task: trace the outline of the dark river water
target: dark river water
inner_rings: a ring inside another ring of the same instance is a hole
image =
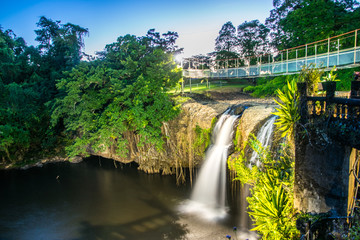
[[[0,171],[0,240],[76,240],[151,239],[225,239],[226,234],[231,232],[235,223],[230,221],[225,224],[203,222],[190,216],[181,216],[177,209],[180,203],[190,197],[190,185],[177,186],[174,176],[149,175],[137,170],[135,165],[123,165],[118,163],[116,168],[111,160],[96,158],[91,158],[77,164],[72,164],[67,162],[50,164],[25,170]]]

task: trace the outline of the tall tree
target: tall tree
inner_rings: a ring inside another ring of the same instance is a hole
[[[224,24],[219,32],[219,36],[216,39],[215,46],[215,50],[219,52],[222,51],[232,52],[236,52],[236,49],[238,44],[238,40],[236,34],[236,29],[233,25],[232,22],[228,21],[228,22]]]
[[[289,13],[286,18],[280,20],[279,24],[286,34],[285,38],[288,46],[292,47],[323,39],[359,28],[358,20],[360,19],[360,10],[359,8],[354,11],[349,9],[349,4],[327,0],[313,0],[311,1],[305,1],[300,5],[301,7]]]
[[[269,29],[265,25],[260,23],[259,20],[254,20],[249,22],[245,21],[245,22],[238,26],[238,35],[239,47],[241,51],[241,55],[244,57],[252,56],[266,53],[268,46],[268,42],[267,38],[268,38]]]
[[[63,122],[67,132],[72,138],[74,142],[68,149],[70,155],[87,154],[86,150],[89,146],[96,151],[104,147],[115,146],[118,152],[123,154],[127,152],[127,137],[131,131],[141,137],[138,147],[149,143],[161,149],[163,142],[161,131],[162,122],[166,121],[176,116],[178,111],[167,95],[167,89],[175,85],[181,78],[181,71],[173,60],[173,54],[167,51],[175,43],[171,41],[164,45],[162,43],[167,42],[167,38],[162,38],[152,30],[151,36],[139,37],[128,35],[118,38],[116,42],[108,45],[102,55],[103,59],[90,63],[82,63],[71,71],[67,72],[65,77],[56,86],[64,93],[62,97],[57,99],[52,116],[53,123]]]
[[[2,31],[0,27],[0,77],[5,84],[12,83],[12,82],[21,83],[26,82],[34,71],[35,67],[30,65],[29,62],[31,59],[30,50],[27,46],[23,38],[18,37],[10,30]]]
[[[0,157],[5,161],[13,161],[21,159],[26,155],[28,151],[38,149],[40,145],[39,140],[42,138],[38,135],[44,127],[43,121],[44,112],[41,104],[38,90],[36,87],[36,83],[32,82],[32,76],[34,75],[36,68],[31,61],[31,53],[36,56],[36,51],[32,53],[33,48],[27,47],[25,42],[22,38],[18,38],[11,30],[3,31],[0,29],[0,114]],[[36,147],[34,143],[38,143]]]
[[[279,24],[281,20],[287,17],[288,13],[293,11],[300,7],[300,4],[305,0],[273,0],[273,4],[274,8],[270,11],[270,15],[266,20],[265,22],[266,26],[271,30],[270,34],[272,41],[271,40],[271,45],[279,50],[287,47],[286,39],[285,38],[286,34],[282,28],[283,27]]]
[[[271,45],[279,50],[304,44],[308,42],[312,42],[335,34],[339,34],[358,28],[357,24],[359,17],[359,3],[355,0],[273,0],[274,9],[270,10],[270,15],[266,20],[266,25],[271,31]],[[306,36],[302,36],[304,32]]]
[[[18,37],[10,30],[3,31],[0,27],[0,158],[4,161],[14,161],[35,155],[39,157],[46,151],[55,146],[56,133],[48,129],[50,117],[50,110],[47,102],[54,99],[56,92],[55,82],[62,76],[62,72],[73,67],[80,62],[81,54],[81,49],[83,46],[83,37],[87,30],[71,23],[61,25],[59,20],[55,22],[44,17],[41,17],[38,25],[40,29],[36,30],[37,35],[37,39],[40,43],[40,47],[27,46],[23,38]]]
[[[54,21],[43,16],[42,16],[37,24],[40,29],[34,31],[37,35],[36,40],[40,43],[39,48],[47,57],[47,60],[51,60],[52,63],[56,70],[63,70],[68,69],[74,66],[80,62],[82,55],[81,50],[84,45],[83,41],[83,37],[88,34],[88,29],[69,23],[63,24],[59,21]]]
[[[155,32],[155,29],[150,29],[147,33],[146,37],[152,47],[159,47],[165,51],[170,53],[177,54],[181,53],[183,49],[184,48],[180,48],[176,45],[176,41],[179,36],[177,32],[168,31],[167,33],[163,33],[162,36],[163,36],[162,38],[160,32]]]
[[[71,23],[61,24],[61,21],[54,21],[43,16],[42,16],[37,24],[39,29],[35,30],[36,36],[37,34],[36,40],[40,43],[38,47],[39,51],[41,51],[41,56],[39,65],[41,66],[38,72],[38,76],[42,78],[42,88],[48,90],[43,94],[43,98],[49,101],[57,92],[55,84],[56,80],[63,77],[62,72],[70,69],[80,63],[82,55],[81,51],[84,45],[83,39],[88,33],[87,29]]]

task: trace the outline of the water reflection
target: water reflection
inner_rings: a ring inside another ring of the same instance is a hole
[[[126,239],[137,239],[141,240],[156,239],[188,239],[185,237],[188,232],[186,229],[186,226],[176,223],[176,217],[169,215],[159,214],[146,218],[140,219],[136,221],[125,224],[115,225],[93,225],[88,222],[82,222],[81,224],[80,237],[75,239],[84,240],[90,240],[107,239],[111,240]]]
[[[177,223],[179,218],[173,207],[188,193],[188,186],[177,187],[172,176],[148,175],[137,171],[135,166],[124,166],[116,168],[112,161],[101,159],[93,158],[78,164],[63,163],[47,165],[42,168],[35,168],[24,171],[9,171],[0,173],[0,187],[2,194],[0,200],[0,239],[93,239],[183,239],[187,232],[185,225]]]
[[[78,164],[62,163],[45,165],[44,167],[25,170],[0,171],[0,240],[81,240],[144,239],[148,240],[171,239],[225,239],[226,234],[232,234],[232,228],[238,224],[237,213],[233,213],[223,222],[206,222],[191,214],[183,214],[177,211],[179,205],[189,198],[191,189],[189,185],[176,186],[176,181],[173,176],[149,175],[138,171],[136,165],[114,165],[113,161],[99,158],[92,158]],[[245,239],[257,239],[251,235],[243,235],[238,231],[238,240]]]

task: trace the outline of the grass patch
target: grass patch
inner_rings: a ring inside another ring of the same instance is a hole
[[[207,92],[205,91],[221,90],[223,91],[237,89],[241,90],[249,86],[251,84],[247,81],[236,82],[230,81],[221,81],[221,84],[219,80],[214,81],[209,81],[209,86],[208,88],[206,82],[200,83],[196,83],[192,84],[191,88],[191,92],[202,93]],[[176,88],[178,89],[173,89],[168,92],[168,93],[172,94],[181,93],[181,88]],[[190,87],[191,86],[187,85],[184,88],[184,92],[190,93]]]
[[[282,76],[272,77],[267,77],[257,78],[256,81],[257,85],[255,86],[249,86],[245,88],[244,87],[244,92],[252,93],[251,94],[252,96],[260,98],[274,96],[276,95],[277,88],[283,90],[286,85],[287,81],[291,81],[292,79],[297,77],[297,75],[280,75]]]
[[[291,75],[285,75],[273,76],[259,77],[255,79],[256,85],[255,87],[248,79],[240,79],[214,80],[209,80],[210,87],[207,87],[206,81],[200,79],[192,81],[191,92],[202,93],[215,90],[221,91],[225,91],[237,89],[251,94],[254,97],[263,98],[276,96],[277,88],[283,91],[286,86],[288,81],[291,82],[292,79],[299,77],[299,74],[293,74]],[[339,69],[335,72],[337,75],[337,79],[341,79],[337,84],[337,91],[350,91],[351,83],[353,80],[353,74],[360,71],[360,66],[355,68],[351,68]],[[185,85],[184,92],[190,92],[189,81],[187,80]],[[178,87],[177,89],[174,89],[168,92],[170,93],[180,93],[182,89]],[[323,76],[328,73],[327,71]]]
[[[298,78],[300,74],[294,74],[292,75],[284,75],[273,77],[260,77],[256,79],[256,86],[248,86],[244,88],[244,92],[251,93],[252,96],[260,98],[276,96],[276,90],[279,89],[283,91],[288,80],[290,83],[293,78]],[[354,72],[360,72],[360,67],[355,67],[357,68],[352,68],[338,69],[335,73],[340,80],[337,84],[337,91],[350,91],[351,85],[351,81],[353,81],[353,76]],[[328,74],[326,71],[323,75]]]
[[[338,81],[337,84],[337,91],[350,91],[351,87],[351,81],[353,81],[353,76],[354,72],[358,72],[360,71],[360,67],[356,67],[356,68],[343,69],[339,69],[335,72],[333,73],[337,74],[337,79],[340,79],[339,83]]]

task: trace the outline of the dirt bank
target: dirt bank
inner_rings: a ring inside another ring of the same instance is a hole
[[[219,114],[225,111],[229,106],[236,105],[247,105],[251,106],[258,105],[275,105],[275,101],[271,98],[257,98],[253,97],[248,94],[241,91],[241,89],[228,87],[220,90],[209,90],[202,93],[186,93],[183,95],[192,99],[188,102],[196,102],[200,104],[205,105],[212,108]]]

